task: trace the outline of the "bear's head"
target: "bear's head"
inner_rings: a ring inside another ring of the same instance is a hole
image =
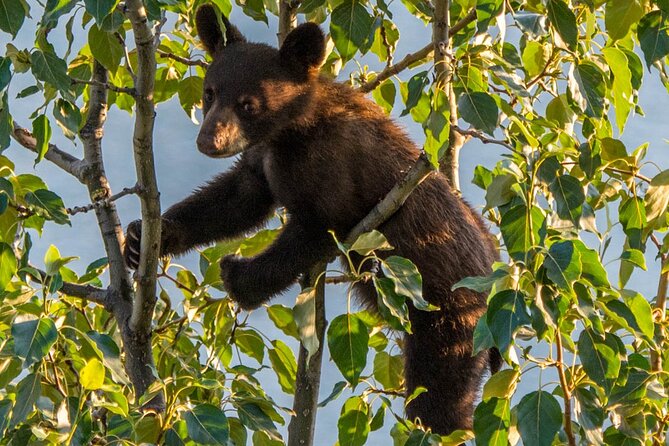
[[[196,16],[197,31],[203,45],[213,59],[205,76],[203,92],[203,105],[204,119],[197,140],[198,150],[211,157],[227,157],[232,156],[252,146],[268,141],[284,130],[300,124],[311,104],[318,75],[318,69],[325,56],[325,38],[319,27],[312,23],[302,24],[289,33],[280,49],[273,48],[267,45],[247,42],[238,29],[231,25],[227,18],[217,13],[213,6],[203,5],[198,10]]]

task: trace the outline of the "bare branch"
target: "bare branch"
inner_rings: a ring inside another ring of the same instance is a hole
[[[110,197],[112,193],[106,176],[102,154],[103,127],[107,117],[107,91],[99,85],[91,85],[87,119],[79,134],[81,140],[83,144],[84,158],[89,167],[82,180],[87,187],[92,202]],[[96,216],[109,262],[111,287],[115,289],[129,300],[132,290],[131,281],[124,263],[121,248],[124,242],[123,233],[118,215],[112,202],[109,206],[96,208]],[[93,80],[102,85],[107,82],[107,72],[97,60],[93,66]]]
[[[67,208],[67,214],[74,215],[78,213],[85,213],[98,208],[108,206],[113,202],[127,195],[138,193],[140,189],[138,185],[134,185],[136,186],[129,188],[125,188],[120,192],[111,196],[110,197],[95,201],[87,205],[79,207],[80,206],[76,206],[72,208]]]
[[[138,274],[137,287],[132,316],[129,322],[131,331],[150,335],[153,312],[156,300],[156,279],[160,248],[161,218],[159,195],[155,173],[153,149],[154,106],[153,95],[156,66],[154,42],[154,36],[148,22],[142,0],[126,0],[127,15],[132,25],[138,57],[136,90],[138,94],[136,98],[137,110],[133,139],[134,155],[138,183],[142,189],[140,195],[142,218],[142,237],[140,251],[140,263]]]
[[[135,96],[136,92],[134,88],[123,87],[119,87],[108,82],[102,83],[92,80],[86,80],[82,79],[72,78],[71,80],[72,84],[76,84],[95,85],[117,93],[123,93]]]
[[[279,17],[278,32],[277,36],[279,45],[280,47],[287,36],[297,25],[297,9],[301,1],[297,0],[279,0]]]
[[[49,144],[49,148],[46,153],[44,158],[56,165],[79,180],[83,182],[83,178],[88,164],[84,161],[63,151],[53,144]],[[12,137],[23,147],[34,152],[36,151],[36,140],[30,131],[14,123],[13,128]]]
[[[325,283],[328,284],[336,284],[349,283],[353,281],[353,279],[347,275],[341,275],[337,276],[327,277],[325,279]]]
[[[327,262],[323,261],[317,265],[304,275],[301,282],[302,288],[311,287],[315,289],[314,303],[315,307],[315,330],[319,345],[318,350],[310,356],[305,348],[301,343],[298,360],[298,369],[296,374],[295,391],[295,397],[293,401],[293,410],[295,414],[291,418],[288,428],[288,446],[311,446],[320,442],[314,443],[315,423],[321,376],[322,357],[325,343],[325,332],[327,324],[325,309],[325,280],[319,280],[323,275]]]
[[[377,74],[375,78],[360,85],[357,89],[364,93],[370,92],[380,85],[384,81],[389,78],[396,75],[413,64],[416,63],[432,54],[434,46],[432,42],[419,50],[406,56],[397,63],[386,68]],[[450,27],[448,34],[450,38],[471,23],[476,20],[476,10],[473,9],[457,23]]]
[[[462,135],[467,136],[473,137],[480,140],[484,144],[492,144],[499,145],[506,148],[511,151],[516,151],[507,141],[503,140],[499,140],[490,138],[486,136],[481,132],[474,129],[463,129],[456,125],[451,125],[451,129],[458,133]]]
[[[74,297],[79,298],[104,306],[106,302],[108,291],[91,285],[76,284],[69,282],[63,282],[63,283],[59,291],[64,294]],[[43,277],[47,277],[46,272],[31,265],[30,268],[31,268],[39,273]],[[30,275],[31,279],[36,282],[42,283],[42,281]]]
[[[198,59],[190,59],[179,56],[172,53],[166,52],[161,50],[157,50],[158,55],[162,58],[168,58],[189,66],[199,66],[206,69],[210,65],[206,61]]]
[[[435,172],[434,167],[423,152],[408,172],[406,176],[397,183],[390,191],[349,233],[346,239],[347,242],[352,243],[362,234],[370,231],[376,228],[383,223],[395,213],[404,203],[408,197],[418,185]]]

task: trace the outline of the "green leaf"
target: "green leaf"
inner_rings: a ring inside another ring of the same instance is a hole
[[[79,378],[80,383],[85,390],[95,390],[99,389],[103,386],[105,377],[105,369],[102,363],[96,358],[91,358],[80,371]]]
[[[32,132],[36,140],[35,150],[37,153],[37,157],[35,164],[39,163],[43,158],[49,148],[49,143],[52,133],[49,121],[46,115],[42,114],[33,120],[32,125]]]
[[[295,322],[292,309],[279,304],[273,304],[266,309],[269,317],[277,328],[278,328],[285,334],[294,338],[299,339],[298,329]]]
[[[385,277],[393,281],[396,293],[409,298],[417,309],[427,311],[433,311],[438,308],[425,301],[422,295],[422,278],[415,265],[408,259],[397,256],[391,256],[381,262],[381,267]]]
[[[406,85],[407,93],[405,104],[405,108],[402,112],[400,116],[406,116],[413,108],[417,106],[424,94],[424,88],[429,84],[428,73],[427,71],[423,71],[412,76]]]
[[[501,220],[500,230],[504,239],[506,248],[510,256],[515,260],[524,261],[527,253],[533,246],[539,243],[541,238],[539,233],[545,222],[545,216],[539,207],[533,206],[530,211],[525,205],[521,205],[512,208],[504,213]]]
[[[507,277],[509,273],[504,269],[497,269],[488,276],[481,276],[467,277],[461,280],[452,286],[451,289],[453,291],[459,288],[467,288],[477,292],[485,292],[490,290],[497,280]]]
[[[58,336],[57,330],[54,323],[49,319],[43,318],[41,319],[25,321],[12,324],[11,332],[14,339],[14,351],[16,355],[24,360],[23,367],[27,368],[33,364],[40,361],[45,356],[56,341]]]
[[[254,330],[239,329],[235,331],[234,339],[235,343],[243,353],[255,359],[262,364],[264,357],[264,350],[265,346],[262,337]]]
[[[186,422],[188,433],[191,439],[198,444],[207,445],[218,445],[223,446],[227,445],[229,436],[229,426],[227,418],[221,409],[210,404],[200,404],[191,410],[184,413],[184,418]]]
[[[17,268],[17,261],[13,250],[11,246],[5,243],[0,243],[0,290],[6,290],[7,286],[16,272]]]
[[[503,0],[480,0],[476,1],[477,33],[486,32],[488,28],[493,19],[494,19],[503,12],[504,2]]]
[[[317,352],[320,345],[316,328],[316,289],[311,287],[303,289],[297,297],[295,306],[293,310],[296,326],[297,324],[300,340],[302,345],[307,351],[307,362],[309,362],[311,356]]]
[[[53,276],[57,274],[62,267],[73,260],[77,259],[78,257],[71,256],[69,257],[62,257],[59,251],[56,246],[50,245],[45,254],[44,259],[45,267],[47,276]]]
[[[621,403],[633,404],[639,401],[645,396],[648,383],[652,377],[649,373],[644,370],[630,368],[627,378],[622,386],[618,382],[612,390],[608,402],[608,406],[611,407]]]
[[[53,113],[57,123],[66,137],[73,140],[78,132],[82,121],[81,113],[78,107],[66,100],[62,99],[58,99],[54,105]]]
[[[10,146],[10,135],[13,129],[13,121],[11,116],[9,112],[9,108],[8,104],[7,93],[5,92],[0,99],[0,152]]]
[[[669,34],[668,17],[667,13],[659,10],[648,12],[640,21],[637,30],[637,34],[641,48],[644,54],[644,58],[649,69],[653,63],[663,58],[669,54]]]
[[[346,388],[347,384],[345,381],[338,381],[333,387],[333,389],[329,396],[319,403],[317,407],[324,407],[330,402],[337,398],[343,391]]]
[[[93,25],[89,30],[88,37],[88,41],[92,55],[108,70],[112,73],[116,73],[121,61],[124,56],[125,52],[122,45],[114,34],[100,29],[97,25]]]
[[[272,419],[258,404],[246,402],[243,399],[241,403],[236,403],[239,419],[246,427],[253,431],[263,430],[263,431],[274,439],[279,439],[280,437],[275,425]]]
[[[11,72],[10,68],[12,63],[10,57],[0,57],[0,91],[2,91],[9,83],[11,79]]]
[[[291,394],[295,394],[295,381],[297,370],[297,364],[293,352],[286,344],[279,340],[273,340],[272,344],[274,348],[268,350],[268,355],[274,371],[277,376],[279,384],[284,392]]]
[[[515,331],[523,325],[528,325],[531,321],[527,311],[523,293],[515,290],[504,290],[494,295],[490,300],[486,316],[486,322],[496,346],[503,352],[506,351],[513,341]]]
[[[44,189],[40,189],[26,193],[25,200],[27,204],[35,206],[38,214],[59,224],[69,224],[69,218],[61,198],[51,191]]]
[[[31,68],[35,78],[52,86],[63,92],[67,92],[71,85],[71,80],[67,73],[67,65],[65,61],[61,59],[55,54],[51,52],[45,52],[38,50],[34,50],[30,56]]]
[[[585,200],[585,195],[580,181],[571,175],[566,174],[557,176],[550,185],[550,190],[556,205],[556,211],[559,217],[565,220],[569,220],[578,225],[582,212],[582,206]]]
[[[583,107],[587,116],[597,118],[601,117],[604,111],[606,88],[606,84],[604,75],[600,68],[592,62],[584,62],[577,65],[573,74],[578,92],[583,99]],[[570,91],[574,94],[574,87],[572,84]]]
[[[487,400],[491,398],[510,398],[515,390],[520,374],[519,370],[511,369],[508,369],[499,371],[491,376],[484,386],[482,398],[483,400]]]
[[[474,413],[474,432],[477,446],[507,446],[511,414],[510,413],[510,401],[507,399],[491,398],[478,404]]]
[[[378,87],[372,91],[372,96],[375,102],[382,107],[386,112],[386,113],[390,114],[393,108],[397,92],[396,93],[396,88],[394,83],[391,79],[387,79]]]
[[[580,254],[571,241],[567,240],[561,242],[553,243],[550,247],[543,264],[545,268],[548,278],[560,288],[570,290],[573,283],[580,278],[581,272],[581,263]]]
[[[663,222],[662,218],[665,214],[669,205],[669,169],[666,169],[653,177],[644,198],[645,204],[646,217],[649,222],[657,220]]]
[[[549,393],[545,391],[534,391],[524,396],[518,404],[517,409],[518,429],[524,445],[537,446],[550,446],[554,439],[562,424],[562,412],[560,406],[554,397]]]
[[[110,14],[116,4],[116,0],[85,0],[85,8],[88,13],[93,16],[97,24],[101,24],[105,17]]]
[[[328,329],[327,336],[330,353],[333,360],[342,374],[353,387],[358,383],[360,375],[366,364],[369,338],[368,328],[356,314],[348,313],[336,317],[331,323]]]
[[[36,373],[33,373],[28,375],[20,381],[17,387],[16,400],[9,425],[10,429],[18,424],[26,420],[27,416],[32,412],[41,394],[40,375]]]
[[[463,92],[458,102],[458,108],[464,120],[475,128],[483,131],[489,134],[493,134],[497,126],[499,111],[497,104],[493,98],[488,93],[482,92]]]
[[[613,99],[617,126],[621,134],[633,106],[633,99],[632,76],[627,57],[623,51],[613,47],[603,48],[602,52],[614,76],[611,92]]]
[[[369,232],[361,234],[352,245],[350,249],[363,256],[367,256],[376,250],[391,250],[393,248],[382,233],[376,230],[373,230]]]
[[[555,28],[562,39],[573,52],[575,50],[578,40],[578,31],[576,23],[576,18],[570,7],[562,0],[548,0],[547,5],[548,17],[553,27]]]
[[[625,261],[630,263],[644,270],[647,270],[644,254],[640,250],[636,249],[626,249],[622,254],[620,258]]]
[[[578,354],[584,369],[590,378],[596,383],[608,389],[610,385],[606,380],[617,378],[621,364],[616,343],[613,335],[607,332],[603,339],[589,328],[587,328],[581,332],[578,342]]]
[[[538,41],[528,41],[522,53],[522,58],[523,66],[529,78],[534,78],[542,73],[548,62],[550,57],[550,48]]]
[[[26,15],[26,11],[21,0],[0,0],[0,29],[10,34],[15,38],[23,23]]]
[[[374,377],[378,382],[382,384],[385,389],[399,389],[403,378],[403,366],[404,362],[402,357],[397,355],[390,356],[385,350],[377,353],[374,359],[374,367],[373,371]]]
[[[573,240],[574,246],[578,249],[580,256],[582,268],[582,277],[590,282],[594,287],[608,287],[610,286],[607,273],[602,264],[598,252],[589,248],[580,240]]]
[[[342,408],[341,414],[337,424],[338,428],[338,438],[340,446],[363,446],[367,439],[370,430],[369,423],[369,406],[360,396],[353,396],[347,400]]]
[[[189,76],[180,81],[178,89],[178,95],[180,103],[183,109],[192,121],[196,124],[198,123],[195,117],[195,111],[197,107],[201,107],[201,102],[203,87],[203,78],[196,76]]]
[[[378,296],[378,308],[379,312],[392,328],[405,331],[411,334],[411,324],[409,318],[409,312],[405,296],[396,293],[394,282],[390,279],[373,276],[373,280]]]
[[[363,49],[368,44],[374,22],[374,19],[363,5],[356,0],[346,0],[334,9],[330,16],[331,23],[330,24],[331,35],[337,50],[344,61],[350,59],[359,49]]]
[[[626,37],[629,32],[631,27],[639,21],[643,14],[643,6],[639,0],[610,0],[606,3],[605,20],[606,30],[610,38],[615,41]]]

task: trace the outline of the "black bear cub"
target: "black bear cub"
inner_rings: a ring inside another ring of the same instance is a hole
[[[287,210],[289,219],[280,235],[267,250],[252,258],[226,257],[221,261],[221,276],[231,297],[244,309],[255,309],[294,283],[298,275],[337,252],[329,229],[342,239],[404,175],[420,155],[418,147],[372,102],[348,86],[319,77],[318,70],[325,57],[325,37],[318,26],[309,22],[299,26],[288,35],[280,49],[249,42],[223,17],[226,30],[222,33],[214,8],[204,5],[197,11],[196,24],[200,39],[213,59],[205,78],[203,96],[204,118],[197,142],[198,150],[210,157],[228,157],[242,153],[235,166],[166,211],[162,218],[162,255],[176,255],[213,242],[241,235],[261,226],[279,205]],[[428,389],[407,407],[408,416],[441,434],[472,426],[473,405],[486,367],[496,368],[497,358],[488,351],[472,357],[472,332],[487,303],[485,295],[461,288],[451,292],[451,286],[464,277],[488,275],[497,250],[481,218],[462,200],[452,192],[445,177],[435,172],[416,189],[400,210],[379,228],[395,248],[391,253],[411,259],[422,273],[424,298],[441,309],[431,313],[410,308],[413,335],[406,335],[404,346],[406,388],[410,395],[418,385]],[[138,220],[127,228],[126,262],[130,267],[137,268],[141,226]],[[363,286],[358,291],[364,303],[374,308],[376,298],[374,290]]]

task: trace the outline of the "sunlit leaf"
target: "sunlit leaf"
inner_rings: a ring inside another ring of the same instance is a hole
[[[361,374],[366,364],[369,338],[368,328],[356,314],[351,313],[347,313],[334,318],[330,324],[327,334],[328,346],[333,360],[342,374],[352,386],[356,385]]]

